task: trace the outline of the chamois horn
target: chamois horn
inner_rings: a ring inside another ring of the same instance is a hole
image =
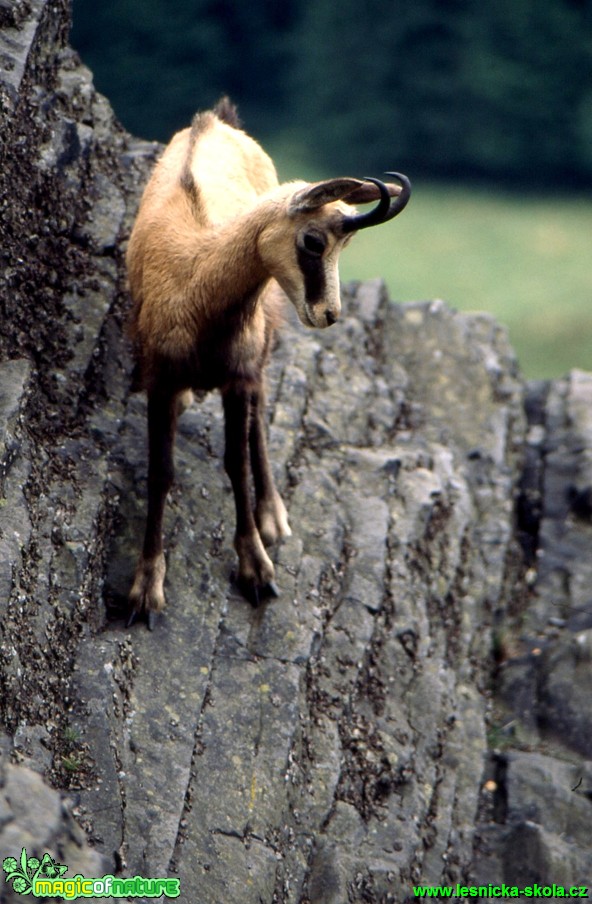
[[[411,182],[405,175],[395,172],[386,172],[386,176],[392,176],[401,183],[401,192],[392,199],[388,186],[381,181],[372,177],[364,177],[364,181],[371,182],[378,187],[380,194],[380,199],[377,205],[369,212],[352,216],[345,217],[342,223],[342,232],[348,233],[372,226],[382,224],[393,218],[402,211],[407,204],[411,194]]]

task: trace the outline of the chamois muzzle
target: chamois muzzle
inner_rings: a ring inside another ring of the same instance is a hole
[[[380,199],[377,205],[369,212],[344,218],[341,227],[343,233],[350,233],[368,227],[384,223],[393,218],[403,210],[408,203],[411,193],[411,182],[405,175],[395,172],[387,172],[386,176],[392,176],[401,183],[401,192],[392,199],[388,186],[380,180],[370,177],[364,177],[365,181],[374,183],[378,187],[380,194]]]

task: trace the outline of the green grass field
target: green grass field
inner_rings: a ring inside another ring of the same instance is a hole
[[[383,276],[395,301],[407,301],[440,298],[461,311],[488,311],[507,327],[524,376],[531,378],[560,377],[574,367],[592,371],[592,199],[551,194],[545,197],[474,188],[436,185],[417,179],[408,208],[390,224],[360,233],[342,255],[340,269],[343,281]],[[316,178],[308,168],[283,155],[280,178]]]
[[[407,210],[389,226],[359,234],[342,257],[341,273],[344,279],[384,276],[393,299],[404,301],[440,297],[459,310],[486,310],[507,326],[524,375],[536,378],[561,376],[574,366],[592,371],[592,201],[569,198],[539,198],[504,195],[473,189],[418,184]]]

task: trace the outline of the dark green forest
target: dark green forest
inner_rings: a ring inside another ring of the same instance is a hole
[[[73,0],[73,44],[94,72],[96,84],[110,99],[123,125],[142,137],[164,140],[187,123],[196,109],[208,107],[226,92],[237,102],[248,131],[263,141],[280,140],[303,148],[310,160],[326,168],[359,173],[391,166],[433,178],[501,180],[514,185],[567,190],[592,185],[592,0],[407,0],[315,0],[249,0],[121,0],[99,3],[94,0]]]

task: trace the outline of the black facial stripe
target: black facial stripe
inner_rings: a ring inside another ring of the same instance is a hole
[[[306,302],[311,305],[317,303],[324,297],[326,284],[325,275],[325,266],[322,258],[312,256],[303,249],[297,246],[297,255],[298,263],[304,278]]]

